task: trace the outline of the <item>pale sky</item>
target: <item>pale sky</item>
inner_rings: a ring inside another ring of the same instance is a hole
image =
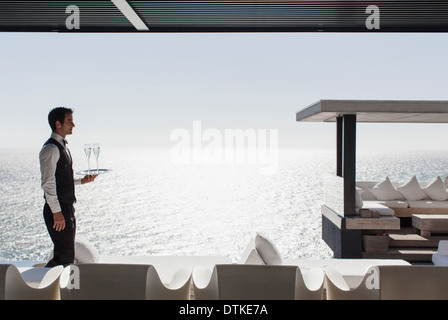
[[[47,118],[48,111],[57,105],[74,108],[75,131],[69,139],[71,146],[94,142],[102,143],[103,148],[142,147],[148,148],[172,146],[169,133],[178,128],[191,130],[193,121],[201,121],[203,129],[277,129],[279,134],[279,146],[295,148],[334,148],[335,126],[331,124],[295,122],[295,112],[321,99],[448,100],[447,80],[448,72],[448,34],[315,33],[165,34],[69,34],[47,33],[0,33],[0,149],[18,147],[39,149],[50,134]],[[448,135],[448,124],[426,125],[394,125],[358,124],[358,149],[406,148],[448,151],[445,139]]]

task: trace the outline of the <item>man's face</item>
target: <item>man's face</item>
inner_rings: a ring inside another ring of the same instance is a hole
[[[64,123],[61,125],[60,126],[58,125],[59,132],[63,137],[67,135],[71,135],[74,127],[75,127],[75,125],[73,121],[73,115],[71,114],[66,114],[65,116]]]

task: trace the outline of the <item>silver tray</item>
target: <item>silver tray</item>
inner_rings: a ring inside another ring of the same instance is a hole
[[[91,169],[89,174],[89,170],[85,170],[77,172],[75,173],[78,175],[89,175],[103,174],[108,173],[113,170],[111,169]]]

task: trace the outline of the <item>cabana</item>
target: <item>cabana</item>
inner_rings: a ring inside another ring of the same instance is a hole
[[[362,217],[356,214],[356,126],[357,122],[376,123],[448,123],[448,101],[408,101],[348,100],[321,100],[301,110],[296,113],[296,121],[319,122],[332,122],[336,124],[336,172],[334,176],[326,177],[324,183],[324,203],[321,208],[322,216],[322,238],[332,250],[335,258],[362,258],[362,235],[364,230],[400,230],[400,219],[393,215],[380,217],[375,219]]]

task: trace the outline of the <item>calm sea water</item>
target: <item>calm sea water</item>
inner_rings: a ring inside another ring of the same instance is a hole
[[[256,232],[260,232],[272,239],[284,258],[330,258],[332,254],[321,238],[321,219],[320,208],[323,196],[322,183],[324,173],[335,173],[335,156],[333,152],[294,150],[280,150],[276,175],[260,175],[257,165],[227,165],[221,164],[175,165],[170,161],[169,150],[102,150],[100,157],[100,167],[114,169],[109,173],[99,176],[95,182],[77,187],[76,215],[77,219],[77,232],[85,235],[98,249],[101,255],[220,255],[238,259],[250,239]],[[40,175],[38,157],[39,150],[0,150],[0,260],[45,260],[53,247],[42,218],[43,193],[40,187]],[[364,154],[357,156],[357,180],[381,180],[387,175],[394,181],[404,181],[416,174],[420,181],[429,181],[440,175],[443,179],[448,173],[448,153],[426,153],[374,155]],[[86,160],[81,151],[74,154],[75,172],[86,168]]]

